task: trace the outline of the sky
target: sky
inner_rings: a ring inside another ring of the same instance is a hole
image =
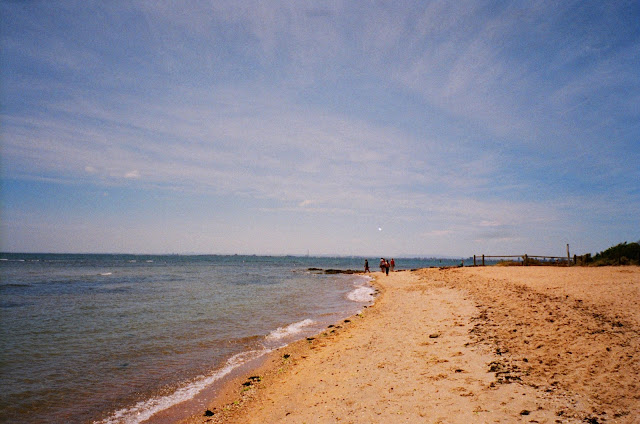
[[[568,243],[572,254],[596,253],[621,242],[640,241],[640,1],[625,1],[243,1],[60,1],[4,1],[0,3],[0,251],[16,252],[265,254],[406,256],[565,255]]]

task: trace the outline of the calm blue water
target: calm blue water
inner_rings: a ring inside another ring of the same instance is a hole
[[[269,350],[318,332],[328,324],[353,314],[372,301],[372,291],[363,277],[352,275],[327,275],[310,272],[308,268],[362,269],[364,258],[261,257],[257,256],[183,256],[0,254],[0,422],[45,423],[140,422],[157,412],[189,398],[250,358],[258,357]],[[437,265],[451,265],[455,261],[398,260],[396,269],[406,269]],[[369,258],[371,269],[376,270],[377,258]]]

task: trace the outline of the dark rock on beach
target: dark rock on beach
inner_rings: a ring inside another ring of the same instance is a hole
[[[348,270],[332,269],[326,269],[311,267],[312,268],[307,268],[307,272],[308,271],[327,274],[357,274],[362,272],[363,271],[356,270],[346,269]]]
[[[326,274],[357,274],[362,272],[358,270],[353,270],[349,269],[345,270],[333,269],[328,269],[323,272]]]

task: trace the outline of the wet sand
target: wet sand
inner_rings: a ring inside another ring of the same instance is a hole
[[[260,368],[231,380],[207,407],[214,415],[192,417],[183,423],[389,423],[401,422],[456,423],[531,423],[640,423],[640,267],[569,268],[547,267],[480,267],[474,268],[429,269],[375,275],[379,295],[374,306],[365,309],[361,315],[336,324],[311,340],[297,342],[274,353]]]

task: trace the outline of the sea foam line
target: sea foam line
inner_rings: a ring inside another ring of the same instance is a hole
[[[368,302],[372,302],[374,299],[374,295],[375,291],[372,287],[366,286],[360,286],[355,289],[347,294],[347,298],[352,301],[364,303]]]
[[[280,327],[269,334],[266,338],[269,340],[277,340],[300,333],[303,329],[303,328],[311,325],[316,322],[310,319],[305,319],[305,320],[291,324],[285,327]]]
[[[187,386],[177,389],[172,395],[154,397],[145,401],[141,401],[132,407],[121,409],[113,413],[113,415],[101,421],[94,422],[94,424],[138,424],[150,418],[156,413],[193,398],[204,389],[233,371],[234,369],[247,362],[261,357],[270,352],[270,349],[246,351],[235,355],[228,360],[223,368],[208,376],[201,377]]]
[[[354,290],[348,293],[346,297],[350,300],[354,302],[363,303],[374,302],[375,289],[368,284],[373,278],[369,276],[359,276],[360,281],[364,281],[362,283],[358,283],[354,284],[355,288]]]

